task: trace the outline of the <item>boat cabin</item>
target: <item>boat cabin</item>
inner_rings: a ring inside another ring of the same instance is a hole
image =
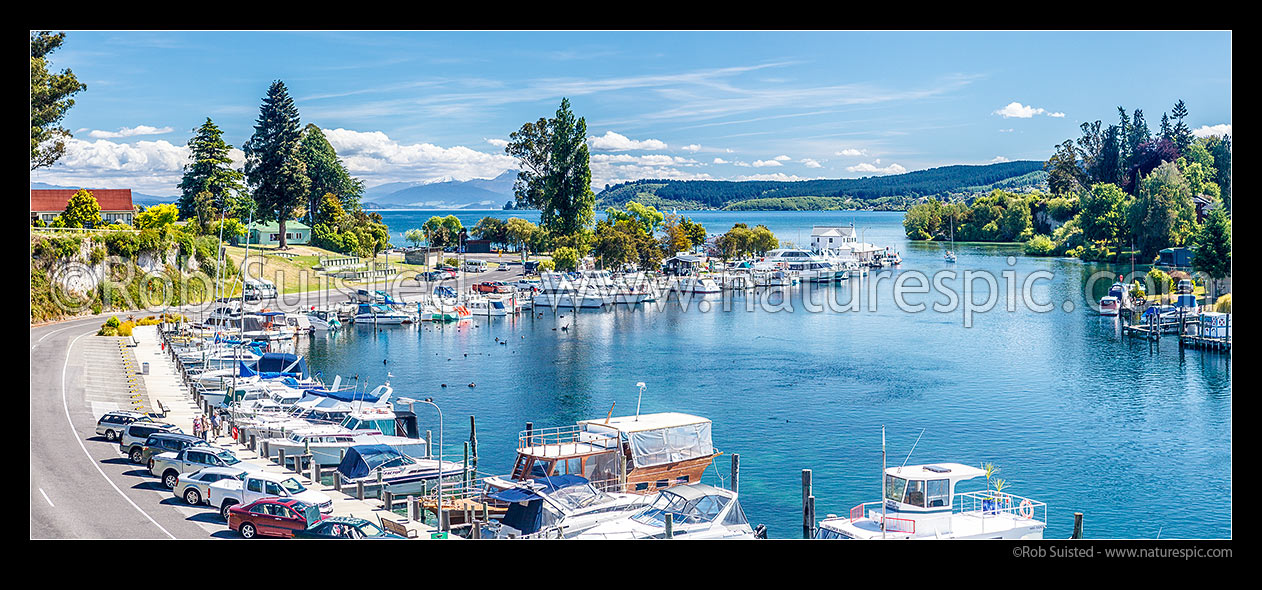
[[[512,479],[519,480],[568,474],[584,477],[603,489],[645,494],[676,485],[696,483],[713,458],[722,454],[714,449],[711,437],[711,420],[681,413],[659,413],[581,421],[575,426],[546,430],[528,430],[521,433]]]
[[[976,467],[955,463],[895,467],[886,469],[885,476],[885,497],[886,509],[892,511],[922,512],[949,511],[957,482],[985,476],[985,471]]]

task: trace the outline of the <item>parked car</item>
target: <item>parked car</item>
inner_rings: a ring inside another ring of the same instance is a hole
[[[536,272],[538,268],[539,261],[524,261],[523,266],[524,271],[528,274]]]
[[[513,290],[508,284],[502,281],[487,281],[473,285],[473,291],[480,293],[509,293]]]
[[[403,536],[383,530],[377,524],[361,518],[345,516],[329,516],[301,531],[296,531],[292,534],[295,538],[316,539],[406,539]]]
[[[148,437],[143,444],[134,444],[128,447],[120,447],[120,451],[130,458],[132,462],[142,464],[152,468],[152,459],[157,455],[167,452],[177,452],[194,445],[201,445],[210,446],[207,442],[198,437],[177,432],[156,432]]]
[[[144,413],[126,410],[112,411],[104,415],[97,421],[96,434],[105,436],[108,441],[113,442],[117,441],[123,430],[126,426],[134,422],[144,420],[149,420],[149,416]]]
[[[446,280],[452,278],[452,274],[444,271],[435,270],[417,274],[415,278],[418,281],[426,281],[430,282]]]
[[[138,421],[126,426],[119,437],[120,452],[136,463],[143,463],[145,459],[142,449],[150,436],[156,433],[182,433],[181,429],[175,425],[149,421]]]
[[[229,528],[237,531],[245,538],[249,539],[261,536],[269,536],[286,538],[293,537],[295,532],[302,531],[319,522],[323,517],[317,507],[308,503],[290,498],[264,498],[245,505],[232,506],[228,511],[227,522]]]
[[[321,513],[332,513],[332,500],[327,495],[307,488],[293,476],[281,473],[259,472],[252,472],[247,474],[240,480],[222,480],[209,485],[207,491],[210,504],[218,508],[225,519],[229,517],[230,508],[237,505],[245,505],[264,498],[296,499],[318,507]]]
[[[210,484],[226,479],[241,480],[247,472],[244,468],[233,467],[209,467],[189,473],[184,473],[177,476],[173,492],[175,496],[181,498],[190,505],[207,504],[209,497],[207,489]]]
[[[159,453],[149,460],[149,470],[152,475],[161,477],[164,485],[169,489],[174,489],[177,484],[180,474],[187,473],[210,467],[236,467],[246,471],[262,471],[262,467],[242,462],[228,449],[206,445],[193,444],[179,451]]]

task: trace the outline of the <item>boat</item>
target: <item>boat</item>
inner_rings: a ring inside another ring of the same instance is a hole
[[[650,498],[645,495],[603,491],[583,477],[576,475],[563,475],[516,482],[512,487],[491,493],[488,497],[507,506],[500,521],[489,523],[494,538],[507,539],[556,539],[571,538],[603,523],[619,519],[628,513],[643,508]]]
[[[1128,293],[1127,286],[1123,283],[1119,281],[1112,284],[1107,295],[1101,298],[1100,303],[1100,314],[1106,316],[1117,316],[1122,308],[1127,306],[1129,298]]]
[[[714,449],[711,437],[711,421],[705,417],[669,412],[578,421],[577,425],[548,429],[522,431],[519,435],[517,455],[509,481],[520,481],[566,474],[580,475],[606,489],[642,494],[649,494],[666,487],[698,482],[711,461],[722,453]]]
[[[884,469],[885,500],[858,504],[844,517],[830,515],[817,525],[816,539],[1042,539],[1046,523],[1046,504],[1004,492],[989,489],[962,493],[956,488],[960,482],[986,476],[985,470],[956,462],[894,467]]]
[[[952,217],[950,227],[950,240],[951,244],[950,248],[945,252],[944,257],[945,262],[950,263],[954,263],[958,260],[954,251],[953,226],[953,219]]]
[[[416,319],[412,314],[391,308],[380,304],[360,303],[353,320],[355,324],[396,325],[411,323]]]
[[[614,294],[610,291],[600,291],[602,282],[597,274],[598,283],[590,286],[585,285],[580,276],[554,272],[543,272],[540,277],[542,290],[531,298],[533,307],[568,308],[602,308],[614,302]]]
[[[331,331],[339,329],[341,325],[337,312],[332,310],[317,310],[313,309],[305,314],[314,331]]]
[[[463,477],[463,466],[459,463],[428,458],[417,458],[404,453],[399,447],[383,444],[357,444],[346,448],[344,457],[336,469],[342,478],[343,486],[353,486],[362,481],[365,485],[365,491],[375,497],[381,489],[375,486],[379,481],[385,484],[393,494],[412,494],[424,491],[427,483],[436,481],[440,478]]]
[[[809,251],[796,248],[778,248],[767,252],[762,258],[753,264],[754,270],[771,271],[783,271],[795,279],[793,283],[799,283],[803,281],[815,283],[828,283],[836,279],[837,271],[829,261]]]
[[[737,492],[704,484],[697,483],[661,490],[649,505],[630,514],[598,525],[576,535],[573,539],[659,539],[670,538],[708,540],[765,538],[765,528],[760,526],[757,533],[750,525],[739,502]],[[669,534],[666,523],[668,515],[671,521]]]
[[[721,286],[713,279],[707,275],[686,275],[677,277],[672,283],[672,290],[680,293],[697,294],[715,294],[723,292]]]

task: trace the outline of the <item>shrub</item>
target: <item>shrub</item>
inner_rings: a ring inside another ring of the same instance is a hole
[[[1172,280],[1169,275],[1157,268],[1153,268],[1147,274],[1148,278],[1154,286],[1153,291],[1153,295],[1160,295],[1169,293],[1172,285]]]
[[[1033,256],[1049,256],[1053,255],[1056,248],[1056,245],[1050,237],[1041,234],[1035,236],[1025,243],[1025,254]]]
[[[1229,293],[1218,298],[1215,304],[1215,311],[1225,313],[1231,313],[1231,294]]]
[[[540,272],[549,271],[555,270],[555,263],[551,260],[540,260],[537,267]]]
[[[576,270],[579,257],[576,249],[569,247],[559,247],[553,254],[553,260],[558,270],[567,271]]]
[[[444,265],[451,266],[455,267],[459,265],[459,260],[456,258],[446,258],[443,262]]]
[[[91,248],[90,255],[90,260],[92,264],[99,264],[104,260],[107,254],[105,248],[98,246]]]

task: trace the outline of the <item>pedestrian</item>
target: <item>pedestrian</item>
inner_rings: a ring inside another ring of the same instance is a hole
[[[222,422],[217,411],[211,415],[211,422],[214,435],[216,439],[220,437],[221,433]]]
[[[202,425],[200,415],[194,417],[192,428],[193,430],[193,435],[196,437],[201,438],[202,434]]]

